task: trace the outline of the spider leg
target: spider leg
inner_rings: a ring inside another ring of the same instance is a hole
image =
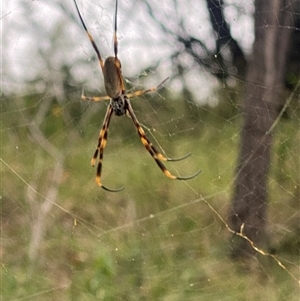
[[[164,165],[161,161],[174,161],[174,159],[168,158],[164,156],[160,153],[157,150],[149,140],[146,136],[144,131],[140,124],[139,123],[136,117],[129,101],[126,97],[125,100],[127,103],[127,109],[129,114],[135,125],[142,143],[153,158],[159,167],[168,178],[173,179],[182,180],[186,180],[191,179],[197,176],[201,171],[202,170],[198,170],[195,174],[188,176],[176,176],[171,173]],[[175,159],[175,161],[181,160],[189,156],[191,154],[190,153],[185,156],[181,158]]]
[[[77,4],[75,0],[74,1],[76,8],[77,12],[83,27],[86,32],[93,47],[97,55],[102,71],[103,72],[104,67],[104,63],[99,50],[92,36],[89,32],[84,22],[80,12]]]
[[[109,96],[100,96],[92,97],[86,96],[85,97],[84,92],[82,89],[82,92],[81,99],[85,101],[90,101],[97,102],[107,100],[111,99],[110,98]]]
[[[124,189],[124,187],[123,187],[116,189],[111,189],[105,186],[101,183],[101,177],[102,165],[103,161],[104,149],[106,146],[108,134],[108,129],[111,118],[112,117],[113,109],[112,105],[110,104],[107,109],[103,124],[99,134],[99,138],[97,147],[93,157],[91,161],[91,165],[94,166],[99,153],[99,159],[97,167],[96,179],[96,183],[104,189],[104,190],[112,192],[116,192],[120,191]]]
[[[180,161],[185,159],[191,155],[191,152],[190,152],[185,155],[181,157],[177,158],[168,158],[160,159],[163,161],[175,161],[173,162],[178,161]],[[155,152],[159,153],[158,151]],[[153,147],[155,150],[154,146]]]
[[[149,144],[157,158],[162,161],[180,161],[185,159],[191,155],[191,153],[190,152],[183,156],[178,158],[169,158],[162,155],[153,145],[146,136],[135,115],[130,104],[129,99],[128,101],[129,105],[134,116],[132,119],[138,129],[141,128],[138,131],[143,144],[147,143]],[[130,94],[126,94],[127,99],[130,96],[134,97],[135,96],[139,96],[149,92],[153,92],[159,89],[169,78],[169,77],[164,80],[157,86],[149,89],[144,90],[136,91]],[[132,117],[130,114],[129,112],[129,116]],[[134,121],[136,119],[137,123]],[[143,141],[144,138],[145,143]]]
[[[142,90],[139,90],[125,95],[129,98],[138,97],[136,96],[141,96],[147,93],[154,92],[161,88],[165,82],[170,78],[168,77],[165,79],[158,85],[157,86]]]
[[[165,157],[157,151],[155,147],[152,144],[145,136],[145,134],[142,128],[141,128],[143,136],[148,140],[145,141],[148,141],[151,146],[151,147],[158,158],[159,160],[164,161],[178,161],[183,160],[191,155],[191,153],[187,153],[187,154],[181,157],[177,158],[169,158]],[[163,80],[160,84],[155,87],[153,87],[148,89],[136,91],[132,93],[128,94],[126,94],[127,98],[140,96],[145,94],[148,93],[157,91],[169,78],[168,76],[167,78]],[[136,120],[136,117],[135,118]]]
[[[114,38],[113,36],[114,42],[114,50],[115,58],[117,58],[118,51],[118,47],[117,32],[117,12],[118,4],[118,0],[116,0],[115,12],[114,33]]]

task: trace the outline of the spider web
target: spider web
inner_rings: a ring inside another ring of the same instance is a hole
[[[126,189],[119,193],[107,193],[95,185],[95,171],[89,163],[96,146],[107,103],[92,103],[79,101],[82,88],[91,95],[104,95],[102,74],[86,35],[80,26],[72,3],[32,1],[12,1],[1,8],[2,30],[1,167],[1,300],[135,300],[299,300],[299,83],[284,91],[281,112],[270,129],[274,134],[270,172],[268,179],[268,227],[271,249],[260,249],[240,231],[237,235],[243,236],[255,250],[258,256],[249,264],[230,259],[230,242],[233,232],[228,221],[233,192],[242,121],[241,108],[245,79],[223,86],[205,70],[193,66],[193,62],[183,53],[182,58],[188,71],[181,76],[174,76],[156,93],[131,100],[132,106],[149,139],[168,157],[179,157],[191,151],[191,156],[184,161],[167,163],[167,168],[175,174],[188,175],[200,168],[202,172],[197,178],[189,181],[172,181],[164,177],[141,143],[130,118],[113,116],[104,157],[102,176],[104,185],[115,188],[125,185]],[[174,47],[145,12],[146,4],[135,1],[120,1],[118,20],[119,53],[128,91],[154,86],[175,72],[170,56]],[[113,1],[78,1],[82,14],[104,57],[112,54]],[[226,15],[234,36],[247,54],[251,53],[253,38],[249,32],[253,31],[253,4],[244,5],[238,1],[224,1]],[[208,37],[213,34],[205,2],[191,1],[189,8],[175,1],[181,11],[184,24],[192,31],[199,31],[199,35]],[[160,11],[172,16],[172,4],[148,1]],[[203,10],[201,22],[195,8]],[[176,25],[171,17],[168,21],[171,27]],[[293,12],[294,18],[299,18],[299,12]]]

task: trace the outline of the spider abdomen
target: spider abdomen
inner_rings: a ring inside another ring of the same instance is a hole
[[[103,70],[105,88],[107,95],[113,99],[114,99],[120,96],[123,91],[123,82],[121,71],[121,64],[119,59],[114,57],[109,57],[105,60]]]

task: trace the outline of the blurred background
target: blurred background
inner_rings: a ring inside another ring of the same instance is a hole
[[[166,178],[142,145],[132,121],[126,116],[112,116],[102,172],[103,184],[113,188],[125,185],[125,190],[118,193],[106,192],[95,184],[95,171],[90,165],[108,102],[94,103],[80,100],[82,89],[89,96],[105,95],[101,70],[90,42],[79,21],[73,1],[14,0],[2,4],[1,11],[1,200],[1,299],[6,300],[299,300],[299,233],[299,147],[300,143],[299,120],[299,76],[300,18],[298,1],[280,0],[280,8],[271,5],[267,13],[260,5],[263,1],[214,0],[118,1],[118,31],[119,53],[127,92],[155,86],[167,77],[171,77],[158,92],[130,100],[136,115],[151,142],[167,157],[179,157],[191,151],[191,156],[182,161],[165,163],[172,173],[184,176],[202,170],[199,176],[189,181],[173,181]],[[252,179],[242,183],[238,180],[246,163],[240,164],[242,135],[247,113],[247,97],[260,87],[269,91],[274,102],[274,115],[262,136],[272,135],[266,180],[263,216],[258,208],[254,213],[263,220],[264,244],[249,233],[252,242],[261,246],[257,251],[243,238],[254,254],[237,259],[234,239],[241,226],[232,218],[240,185],[245,188]],[[104,58],[113,54],[114,1],[78,0],[78,5],[87,26]],[[271,89],[265,81],[254,81],[250,71],[255,58],[256,49],[266,53],[266,60],[277,61],[284,55],[282,66],[272,72],[280,78]],[[272,50],[267,43],[255,46],[255,35],[261,37],[260,33],[278,38],[276,48]]]

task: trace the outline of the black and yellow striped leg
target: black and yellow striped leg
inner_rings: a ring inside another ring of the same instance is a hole
[[[105,186],[101,183],[101,176],[102,166],[103,160],[104,150],[106,146],[108,134],[108,129],[112,115],[113,111],[113,108],[111,104],[110,104],[107,109],[103,124],[99,134],[98,146],[91,161],[91,165],[94,167],[99,153],[99,159],[97,167],[96,179],[96,183],[100,186],[105,190],[112,192],[116,192],[120,191],[124,189],[124,187],[123,187],[116,189],[111,189]]]
[[[97,55],[100,65],[100,66],[103,72],[104,67],[104,63],[99,50],[92,36],[89,32],[84,22],[80,12],[78,6],[76,2],[76,0],[74,0],[74,1],[78,15],[80,19],[82,25],[87,34],[90,41]]]
[[[117,14],[118,4],[118,0],[116,0],[115,11],[114,29],[114,33],[113,37],[114,41],[114,50],[115,58],[117,58],[118,52],[118,47],[117,30]]]
[[[159,167],[168,178],[173,179],[182,180],[186,180],[191,179],[197,176],[201,171],[202,170],[198,170],[195,174],[188,176],[176,176],[171,173],[170,172],[164,165],[161,161],[176,161],[184,159],[190,155],[190,153],[180,158],[174,159],[165,157],[160,153],[157,150],[149,140],[146,136],[144,131],[137,119],[129,101],[126,97],[125,100],[127,103],[127,109],[129,114],[135,125],[142,143],[153,158]]]

